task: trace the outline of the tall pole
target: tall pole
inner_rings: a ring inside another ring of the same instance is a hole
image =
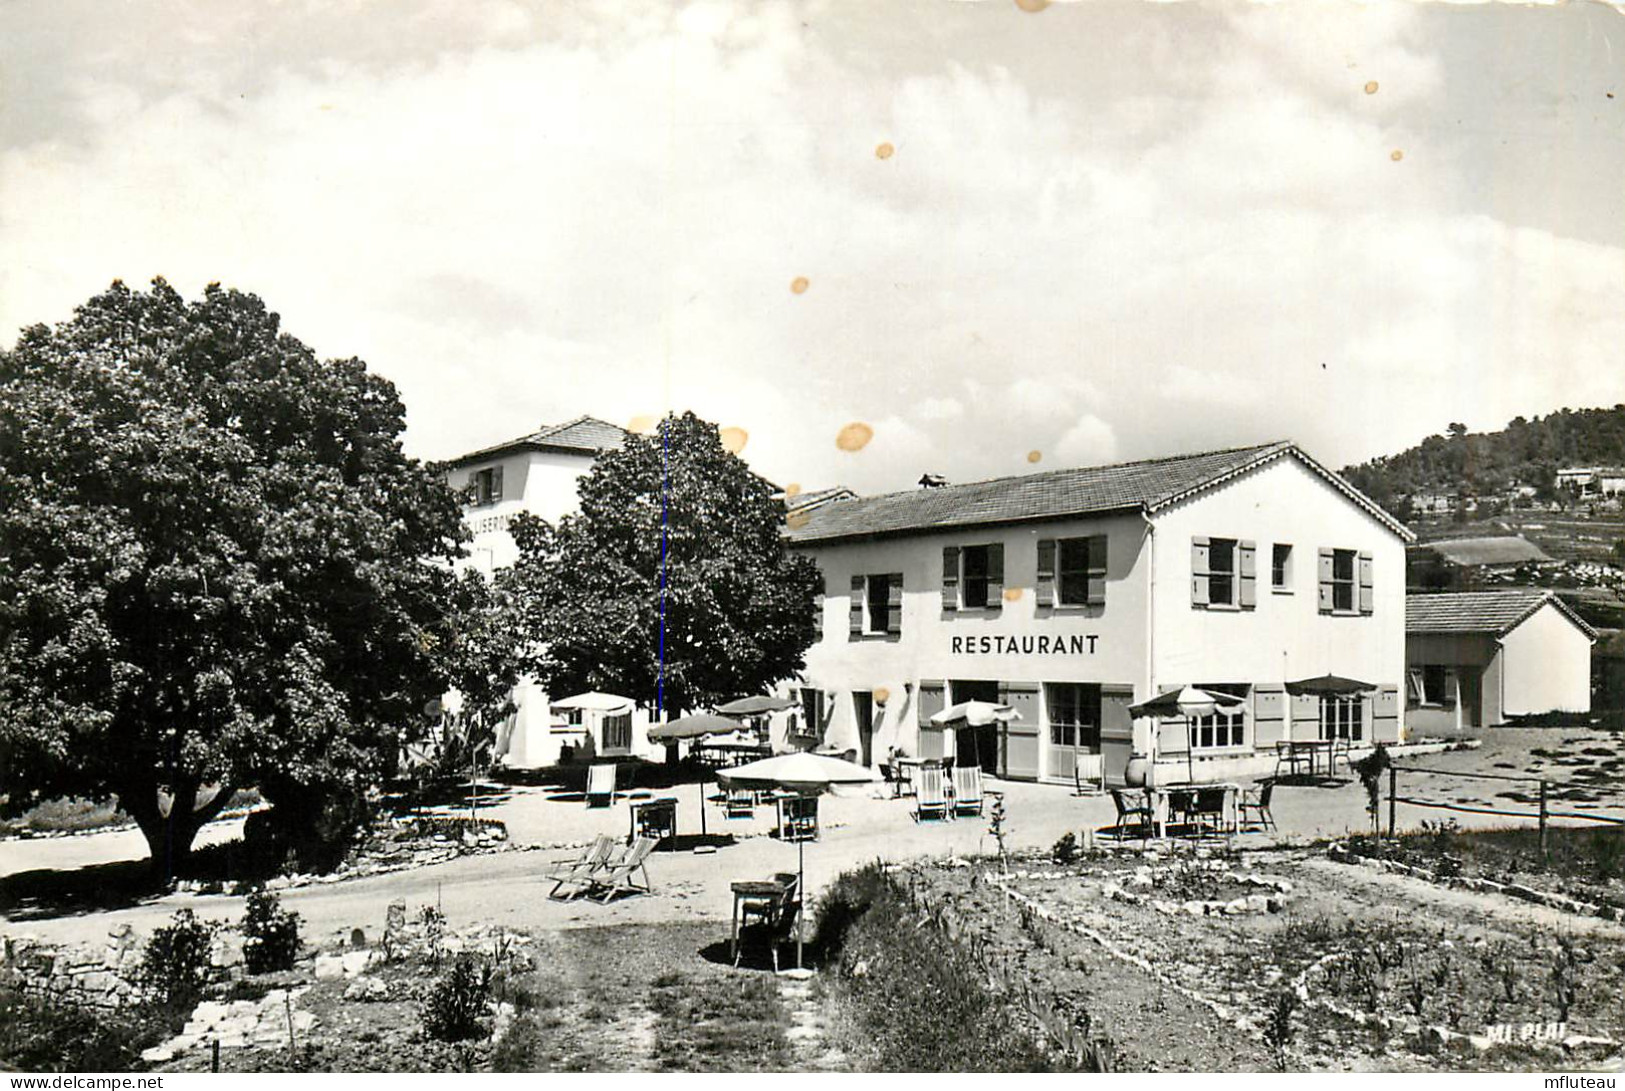
[[[1544,857],[1547,847],[1548,810],[1547,789],[1547,783],[1543,778],[1539,783],[1539,848]]]
[[[797,970],[803,969],[803,939],[804,925],[803,914],[805,902],[804,839],[798,832],[797,836],[798,850],[798,869],[796,926],[797,942]]]
[[[1396,795],[1397,791],[1397,769],[1390,764],[1389,771],[1389,838],[1393,839],[1395,835]]]

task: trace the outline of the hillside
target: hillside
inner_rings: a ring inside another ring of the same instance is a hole
[[[1543,499],[1556,498],[1555,471],[1564,466],[1625,465],[1625,404],[1608,409],[1562,410],[1544,417],[1514,418],[1502,431],[1470,434],[1463,425],[1451,423],[1447,434],[1430,436],[1414,448],[1343,469],[1343,476],[1381,505],[1404,518],[1407,498],[1421,494],[1479,497],[1498,496],[1517,486],[1532,486]]]

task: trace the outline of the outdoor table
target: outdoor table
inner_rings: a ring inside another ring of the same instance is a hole
[[[783,905],[795,884],[795,876],[789,875],[763,880],[745,880],[732,882],[733,904],[730,935],[730,960],[736,960],[738,951],[738,936],[741,928],[749,923],[749,917],[753,914],[761,918],[768,918]]]
[[[674,848],[677,831],[677,811],[678,801],[676,797],[659,797],[654,799],[631,803],[630,808],[631,839],[643,836],[655,838],[661,845],[669,841]]]
[[[1331,771],[1332,752],[1333,744],[1331,740],[1323,739],[1304,739],[1302,740],[1282,740],[1275,743],[1278,757],[1277,768],[1282,760],[1288,763],[1290,773],[1295,775],[1303,756],[1307,756],[1310,776],[1313,780],[1317,776],[1318,755],[1324,751],[1327,759],[1328,775]]]
[[[1158,786],[1145,789],[1147,801],[1152,811],[1154,833],[1159,839],[1165,837],[1169,812],[1169,797],[1176,792],[1195,793],[1204,790],[1223,790],[1224,797],[1223,825],[1227,832],[1239,831],[1239,801],[1241,789],[1239,783],[1220,783],[1199,783]]]

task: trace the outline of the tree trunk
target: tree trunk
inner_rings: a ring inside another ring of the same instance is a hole
[[[234,787],[223,784],[202,804],[198,805],[199,787],[196,783],[179,784],[165,808],[158,785],[149,779],[146,783],[126,785],[119,793],[120,806],[136,822],[148,844],[150,869],[154,878],[166,884],[188,874],[193,843],[201,828],[218,816],[235,793]]]

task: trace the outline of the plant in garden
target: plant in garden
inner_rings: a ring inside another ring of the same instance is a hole
[[[281,906],[279,896],[263,890],[258,890],[248,895],[242,929],[244,936],[243,953],[246,971],[251,974],[268,973],[292,969],[300,947],[298,914]]]
[[[989,811],[989,833],[997,842],[1002,872],[1008,872],[1008,855],[1006,842],[1008,831],[1005,824],[1006,814],[1002,796],[995,796],[994,801]]]
[[[1264,1029],[1264,1041],[1271,1051],[1276,1070],[1284,1072],[1287,1066],[1287,1051],[1294,1037],[1293,1018],[1300,1004],[1300,999],[1296,992],[1289,988],[1282,988],[1275,994]]]
[[[1384,772],[1389,769],[1392,763],[1385,745],[1379,742],[1371,753],[1351,764],[1367,794],[1367,810],[1374,834],[1380,833],[1380,799],[1381,777]]]
[[[430,1037],[440,1041],[457,1042],[485,1036],[484,1021],[491,997],[491,970],[487,964],[466,953],[458,956],[446,973],[432,986],[424,1002],[422,1016],[424,1030]]]
[[[1557,949],[1553,953],[1549,976],[1553,1001],[1558,1010],[1558,1022],[1567,1022],[1571,1010],[1578,997],[1579,981],[1579,962],[1576,947],[1568,936],[1559,936]]]
[[[446,684],[431,648],[444,623],[449,567],[466,535],[455,496],[435,471],[403,454],[404,410],[392,385],[355,360],[321,361],[255,296],[212,285],[190,302],[160,279],[144,294],[116,282],[57,327],[30,326],[0,358],[0,744],[0,797],[13,812],[56,796],[116,797],[145,837],[158,878],[184,873],[197,831],[227,806],[237,786],[257,785],[274,808],[251,823],[256,836],[297,849],[317,830],[344,842],[361,811],[350,804],[387,771],[402,743],[422,727],[422,708]]]
[[[424,905],[420,912],[420,921],[423,927],[426,945],[431,964],[438,965],[442,950],[442,945],[445,932],[446,920],[444,913],[435,906]]]
[[[169,924],[156,928],[145,946],[135,977],[136,983],[155,1004],[168,1009],[190,1008],[200,998],[213,973],[211,952],[215,925],[198,919],[191,909],[181,909],[174,914]]]
[[[689,413],[665,417],[651,436],[628,435],[620,450],[605,451],[578,482],[579,510],[554,526],[521,514],[511,526],[521,556],[507,577],[523,612],[522,634],[536,651],[528,666],[553,692],[603,690],[661,702],[672,715],[748,693],[759,693],[802,669],[804,652],[818,636],[815,597],[823,591],[823,577],[811,558],[789,552],[784,539],[785,510],[774,487],[723,446],[716,426]]]
[[[1052,845],[1052,857],[1055,862],[1062,865],[1067,865],[1077,861],[1079,854],[1077,839],[1073,832],[1068,831]]]

